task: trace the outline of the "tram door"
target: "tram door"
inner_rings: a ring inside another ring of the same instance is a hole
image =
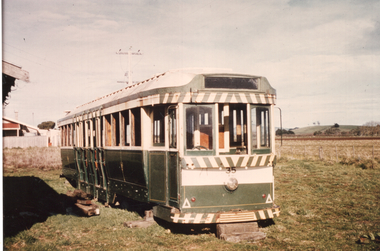
[[[98,133],[94,133],[100,131],[100,120],[93,118],[92,119],[78,123],[78,147],[74,147],[76,154],[76,161],[79,171],[79,188],[89,194],[90,194],[96,198],[103,197],[100,199],[105,199],[105,191],[103,191],[106,187],[105,177],[104,172],[104,153],[100,145],[100,138]]]
[[[168,201],[170,206],[178,207],[179,181],[178,172],[179,164],[178,166],[177,130],[177,122],[176,109],[174,108],[168,110],[169,143],[168,168],[168,196],[169,200]]]
[[[149,157],[150,174],[149,187],[150,200],[162,204],[176,205],[178,196],[178,161],[177,138],[177,121],[175,108],[168,110],[168,125],[165,127],[165,108],[161,111],[158,109],[154,111],[153,136],[153,144],[157,146],[161,145],[165,146],[165,140],[169,139],[169,144],[170,150],[156,151],[150,152]],[[165,137],[165,128],[168,128],[169,137]]]

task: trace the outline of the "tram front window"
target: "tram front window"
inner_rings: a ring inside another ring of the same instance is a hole
[[[270,137],[269,108],[263,107],[252,107],[251,109],[252,137],[252,145],[254,149],[267,148],[271,147],[270,146]]]
[[[201,105],[195,106],[190,106],[186,108],[186,150],[213,150],[213,110],[211,106]]]

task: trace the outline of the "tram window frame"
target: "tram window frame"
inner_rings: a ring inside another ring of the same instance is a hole
[[[187,155],[213,155],[215,152],[215,142],[214,129],[215,120],[214,116],[215,112],[215,106],[206,104],[189,104],[184,106],[185,117],[184,117],[185,128],[184,126],[185,134],[185,143],[184,147]],[[205,142],[209,142],[207,146],[203,145]],[[202,113],[199,112],[203,109]],[[204,143],[201,143],[203,139]]]
[[[81,127],[82,133],[81,137],[82,136],[81,138],[82,142],[81,147],[86,147],[86,123],[85,121],[81,121]]]
[[[141,108],[139,107],[137,108],[131,109],[130,111],[131,135],[131,146],[141,146],[142,142],[141,131]]]
[[[230,151],[241,154],[247,153],[248,142],[248,138],[247,136],[248,132],[247,121],[247,108],[246,104],[229,104],[229,121],[228,119],[229,124],[230,134]]]
[[[73,134],[72,128],[72,124],[69,124],[67,125],[68,129],[68,146],[72,146]]]
[[[111,114],[111,132],[112,138],[111,142],[112,146],[120,146],[120,123],[119,112],[116,112]]]
[[[75,140],[74,142],[76,143],[74,143],[76,147],[80,147],[80,122],[76,122],[75,125]]]
[[[251,114],[251,131],[252,147],[252,151],[254,152],[261,149],[266,151],[269,150],[270,152],[271,144],[271,110],[269,106],[256,106],[252,105],[250,110]]]
[[[104,142],[104,146],[112,146],[112,133],[111,118],[111,114],[107,114],[103,116],[104,122],[103,134]]]
[[[153,108],[152,123],[153,121],[152,128],[152,141],[153,146],[165,146],[165,127],[166,107],[164,106],[154,106]]]
[[[62,146],[66,146],[65,143],[65,126],[62,126],[61,129],[61,144]]]
[[[169,106],[168,110],[167,114],[168,114],[169,140],[169,148],[177,148],[177,116],[176,118],[177,113],[177,109],[175,108],[170,108]]]
[[[91,123],[91,119],[85,121],[85,128],[86,132],[85,135],[86,139],[85,143],[85,147],[92,147],[91,141],[92,142],[91,138],[92,134]]]
[[[94,122],[95,126],[94,130],[95,132],[95,141],[94,141],[96,145],[93,147],[101,147],[101,125],[100,127],[101,119],[99,117],[95,117],[97,118],[94,118]]]
[[[131,141],[130,134],[130,110],[124,110],[120,112],[120,116],[121,134],[121,139],[120,139],[122,147],[123,146],[130,146],[130,139]]]

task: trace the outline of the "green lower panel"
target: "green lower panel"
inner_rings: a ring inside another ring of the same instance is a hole
[[[113,193],[124,196],[125,197],[144,202],[148,202],[148,191],[146,187],[143,187],[129,183],[119,181],[115,180],[110,180],[109,183],[109,188],[112,193]]]
[[[227,190],[224,185],[206,186],[190,186],[182,187],[181,192],[181,206],[180,210],[184,213],[189,212],[197,213],[198,212],[223,212],[235,209],[246,210],[254,210],[267,208],[273,206],[273,188],[272,183],[266,183],[262,184],[240,184],[236,190],[232,192]]]

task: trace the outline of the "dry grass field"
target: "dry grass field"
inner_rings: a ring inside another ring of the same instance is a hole
[[[337,139],[332,140],[327,138],[317,140],[313,139],[283,139],[281,147],[281,141],[278,137],[276,140],[276,153],[279,158],[284,157],[290,159],[317,160],[321,160],[328,162],[354,163],[361,165],[365,168],[375,168],[379,166],[380,158],[380,139],[371,139],[353,140],[341,138],[341,140]]]
[[[5,172],[10,172],[17,171],[17,169],[29,168],[36,169],[45,170],[60,169],[62,165],[60,155],[60,148],[56,147],[43,148],[33,147],[23,149],[19,148],[3,149],[3,164]]]
[[[206,231],[192,227],[180,226],[171,230],[166,226],[157,224],[145,229],[129,229],[122,224],[127,221],[141,219],[137,212],[107,207],[97,202],[100,207],[100,216],[85,217],[72,210],[65,202],[66,191],[74,189],[59,176],[59,151],[53,148],[49,149],[4,149],[4,199],[4,250],[11,250],[380,250],[380,167],[364,168],[359,161],[343,162],[321,160],[317,157],[304,158],[302,154],[289,156],[283,152],[274,170],[275,180],[275,203],[281,206],[281,215],[260,228],[267,235],[266,239],[254,242],[231,243],[216,239],[213,226]],[[367,236],[362,243],[358,240],[362,236]],[[372,144],[370,141],[361,144]],[[26,158],[23,165],[22,157]],[[356,141],[356,147],[360,148]]]

